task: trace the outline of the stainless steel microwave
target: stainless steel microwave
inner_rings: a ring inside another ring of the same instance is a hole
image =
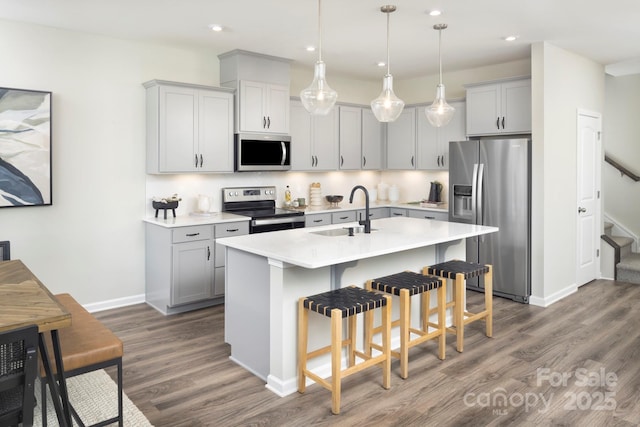
[[[285,171],[291,169],[291,139],[289,135],[266,134],[255,134],[241,133],[235,135],[235,171]]]

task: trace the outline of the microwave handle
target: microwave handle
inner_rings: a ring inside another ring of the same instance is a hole
[[[281,165],[284,166],[285,164],[287,154],[287,150],[286,145],[284,141],[281,141],[282,152]]]

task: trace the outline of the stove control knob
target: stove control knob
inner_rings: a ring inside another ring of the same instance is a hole
[[[237,191],[233,194],[236,196],[238,196],[238,192]]]
[[[233,192],[230,191],[228,194],[230,197],[233,196]]]

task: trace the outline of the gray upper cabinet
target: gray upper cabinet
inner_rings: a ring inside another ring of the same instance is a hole
[[[240,81],[239,96],[239,119],[238,128],[239,132],[260,132],[284,134],[289,134],[289,87],[266,83],[242,80]]]
[[[464,101],[452,101],[448,103],[456,109],[453,117],[447,125],[439,128],[434,127],[429,123],[424,114],[425,107],[419,107],[417,117],[417,168],[428,170],[448,170],[448,149],[449,141],[458,141],[466,139],[466,110]]]
[[[339,163],[340,170],[357,170],[361,169],[362,155],[362,107],[339,106],[339,152],[340,156]]]
[[[467,132],[468,136],[479,135],[531,133],[531,80],[527,78],[521,78],[483,84],[466,85],[467,119]]]
[[[290,105],[292,150],[291,156],[292,170],[305,171],[326,171],[338,169],[339,137],[339,122],[338,109],[334,108],[327,116],[313,116],[308,113],[299,100],[292,100]]]
[[[154,80],[144,84],[146,90],[147,174],[202,172],[233,172],[233,92],[225,89]]]
[[[402,113],[396,121],[388,123],[387,128],[387,164],[386,168],[392,170],[404,170],[416,168],[416,117],[417,107],[405,107]]]
[[[278,134],[289,134],[290,130],[289,98],[290,76],[290,63],[289,59],[236,49],[219,55],[220,67],[220,86],[236,89],[235,132],[271,133]]]
[[[383,168],[383,149],[384,133],[382,124],[376,119],[371,109],[367,107],[362,109],[362,169],[367,170],[378,170]]]
[[[340,148],[339,169],[344,170],[378,170],[382,168],[383,130],[382,124],[378,122],[369,107],[339,106],[340,116],[340,129],[339,142]]]

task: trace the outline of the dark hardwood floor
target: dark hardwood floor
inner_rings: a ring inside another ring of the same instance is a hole
[[[143,304],[95,313],[97,317],[115,332],[124,342],[124,391],[155,426],[467,426],[502,425],[538,426],[640,426],[640,286],[603,280],[586,284],[576,293],[546,308],[525,305],[494,297],[494,338],[484,337],[484,323],[477,322],[465,328],[465,352],[455,352],[455,337],[448,336],[446,361],[437,360],[435,341],[413,348],[410,353],[409,378],[403,381],[399,376],[399,363],[395,359],[392,365],[392,385],[390,390],[382,389],[380,370],[373,368],[343,380],[341,415],[331,415],[331,393],[316,384],[309,387],[304,395],[296,393],[282,399],[266,389],[263,382],[229,360],[230,348],[224,341],[224,307],[220,306],[167,317]],[[482,302],[482,294],[469,292],[470,308]]]

